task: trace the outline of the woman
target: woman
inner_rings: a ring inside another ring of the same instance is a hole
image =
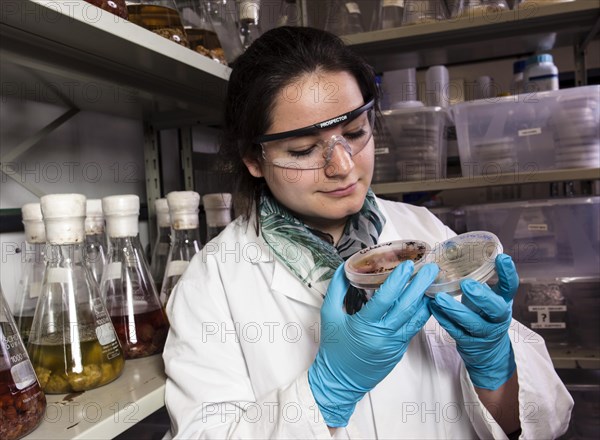
[[[340,264],[355,251],[378,242],[413,238],[434,244],[455,235],[424,208],[377,199],[369,189],[374,165],[374,120],[379,98],[372,69],[333,35],[313,29],[281,27],[265,33],[236,61],[228,86],[223,150],[240,180],[240,193],[247,200],[245,213],[194,258],[167,305],[171,328],[164,354],[167,375],[166,398],[174,436],[184,438],[504,438],[520,434],[525,438],[553,438],[566,431],[573,402],[553,369],[542,339],[511,319],[512,300],[519,282],[511,258],[501,254],[495,262],[500,282],[493,288],[471,281],[464,282],[461,302],[441,293],[433,300],[423,295],[438,273],[437,265],[423,267],[407,287],[414,268],[411,262],[400,264],[368,302],[363,291],[350,289]]]

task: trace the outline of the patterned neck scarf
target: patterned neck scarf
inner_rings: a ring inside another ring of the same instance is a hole
[[[385,219],[378,207],[373,193],[370,189],[366,196],[363,206],[359,212],[349,217],[342,236],[337,246],[333,245],[331,237],[327,234],[317,231],[313,231],[275,200],[267,190],[262,192],[259,209],[261,234],[277,259],[287,267],[303,284],[324,296],[327,290],[328,285],[335,271],[342,262],[359,250],[376,244],[385,223]]]

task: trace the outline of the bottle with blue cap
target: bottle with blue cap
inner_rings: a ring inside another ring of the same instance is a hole
[[[548,54],[540,54],[531,56],[527,60],[524,74],[525,92],[536,92],[558,90],[559,88],[558,68],[554,65],[552,55]]]
[[[523,93],[524,89],[524,73],[526,66],[526,60],[519,60],[513,63],[513,76],[511,84],[511,95],[517,95]]]

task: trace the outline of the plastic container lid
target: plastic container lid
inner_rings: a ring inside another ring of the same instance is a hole
[[[525,69],[526,65],[526,60],[519,60],[513,63],[513,74],[523,73]]]
[[[474,231],[459,235],[436,245],[427,258],[427,262],[433,262],[439,265],[440,271],[436,279],[425,292],[430,297],[442,291],[452,295],[459,295],[461,291],[460,283],[464,280],[469,278],[479,282],[484,282],[490,279],[495,273],[495,262],[496,256],[503,252],[503,248],[497,236],[492,233],[484,231]]]
[[[344,267],[346,275],[352,285],[359,288],[366,289],[377,289],[386,279],[396,266],[402,262],[411,259],[414,263],[414,274],[425,264],[427,255],[432,248],[425,242],[417,240],[399,240],[377,244],[359,251],[346,260]]]
[[[66,244],[81,243],[85,237],[85,231],[84,227],[86,203],[86,197],[81,194],[51,194],[40,197],[40,202],[46,230],[46,238],[49,243],[56,244]]]
[[[229,193],[213,193],[202,196],[202,201],[205,209],[230,209],[231,207],[232,195]]]
[[[553,63],[553,56],[549,54],[542,54],[538,55],[534,55],[530,57],[526,60],[526,65],[528,66],[534,64],[546,62],[551,63]]]

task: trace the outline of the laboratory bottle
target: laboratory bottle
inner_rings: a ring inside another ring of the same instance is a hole
[[[229,193],[215,193],[213,194],[207,194],[202,197],[202,200],[206,215],[207,236],[206,241],[207,242],[221,233],[231,221],[231,209],[232,195]]]
[[[526,60],[519,60],[513,63],[513,77],[511,83],[511,95],[517,95],[523,93],[524,87],[524,72],[526,65]]]
[[[85,0],[86,2],[96,6],[100,8],[124,19],[128,19],[128,15],[127,6],[125,0]]]
[[[328,0],[327,15],[325,25],[325,30],[338,35],[347,35],[364,32],[364,29],[362,25],[362,17],[359,5],[356,1],[334,0]]]
[[[176,3],[188,41],[190,48],[195,51],[222,64],[228,65],[218,36],[214,29],[209,16],[205,2],[196,0],[176,0]]]
[[[558,68],[554,65],[552,55],[548,54],[541,54],[539,55],[533,55],[526,60],[526,66],[524,74],[524,90],[527,92],[537,92],[557,90],[559,89],[559,75]]]
[[[402,21],[404,10],[404,0],[381,0],[380,8],[377,15],[378,19],[372,30],[386,29],[399,27],[402,25]]]
[[[5,440],[16,440],[30,433],[37,427],[44,416],[46,407],[46,398],[41,388],[16,325],[1,288],[0,289],[0,392],[0,439]]]
[[[180,15],[173,0],[139,0],[137,1],[127,1],[128,20],[137,25],[145,28],[182,46],[189,47],[189,43],[182,23]]]
[[[279,16],[277,23],[278,26],[306,26],[305,21],[305,15],[303,8],[304,3],[297,0],[284,0],[281,2]]]
[[[100,287],[101,293],[123,349],[126,359],[138,358],[162,352],[168,329],[168,323],[139,240],[139,225],[138,221],[140,205],[138,195],[116,195],[102,198],[102,203],[109,241],[109,254]]]
[[[177,191],[167,194],[167,198],[171,222],[172,236],[172,242],[169,253],[162,286],[161,295],[161,304],[166,305],[172,291],[192,259],[202,248],[200,237],[198,212],[199,212],[200,197],[198,193],[191,191]]]
[[[248,48],[262,33],[259,22],[260,4],[260,0],[236,0],[237,4],[240,27],[240,36],[244,50]]]
[[[405,0],[405,5],[403,13],[402,24],[403,26],[407,25],[429,23],[441,21],[448,18],[448,13],[446,3],[441,0]]]
[[[106,263],[106,257],[108,246],[107,238],[105,232],[105,223],[102,208],[102,201],[99,199],[88,199],[86,200],[85,239],[86,264],[96,282],[99,284],[101,280],[103,270]]]
[[[166,197],[154,200],[154,206],[156,214],[157,228],[157,236],[152,251],[152,255],[150,265],[150,271],[158,292],[160,293],[165,270],[170,247],[171,243],[171,239],[170,235],[171,231],[169,210]]]
[[[85,221],[86,197],[80,194],[54,194],[41,197],[41,205],[47,237],[46,268],[42,289],[36,310],[28,344],[29,355],[43,390],[47,393],[68,393],[86,391],[111,382],[121,374],[124,364],[123,352],[116,336],[115,330],[99,293],[98,286],[84,261]]]
[[[22,250],[22,266],[21,277],[17,289],[13,310],[16,323],[24,344],[28,344],[29,336],[38,299],[40,295],[46,264],[45,258],[46,238],[45,229],[42,217],[41,207],[39,203],[29,203],[21,207],[26,242]]]
[[[239,24],[237,9],[235,2],[224,0],[206,0],[204,4],[210,20],[222,46],[227,63],[232,63],[243,51],[242,41],[240,37]]]

